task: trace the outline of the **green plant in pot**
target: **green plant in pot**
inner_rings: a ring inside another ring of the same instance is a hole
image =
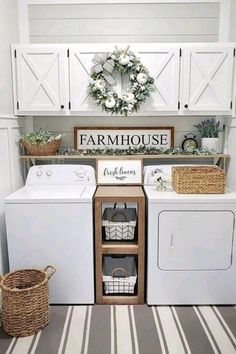
[[[42,128],[41,128],[37,131],[33,131],[21,136],[20,140],[20,144],[25,148],[28,155],[42,156],[49,155],[55,155],[57,152],[61,144],[62,140],[62,134],[55,132]]]
[[[201,138],[202,148],[207,149],[211,151],[216,153],[220,153],[222,149],[220,136],[219,136],[222,131],[222,129],[220,126],[220,122],[215,120],[214,118],[210,118],[212,119],[207,119],[193,126],[197,128],[201,136]]]

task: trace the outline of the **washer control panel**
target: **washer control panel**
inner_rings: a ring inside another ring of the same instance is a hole
[[[86,185],[96,185],[95,175],[95,171],[93,167],[86,165],[38,165],[30,168],[27,176],[26,185],[77,185],[81,184]]]

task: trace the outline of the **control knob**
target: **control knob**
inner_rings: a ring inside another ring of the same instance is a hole
[[[76,170],[75,174],[76,174],[77,177],[81,179],[85,176],[86,172],[85,171],[81,169],[82,170]]]

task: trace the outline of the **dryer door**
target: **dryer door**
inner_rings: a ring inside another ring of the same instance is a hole
[[[234,222],[234,214],[230,211],[210,211],[206,210],[202,211],[198,210],[190,211],[171,211],[162,211],[159,215],[158,265],[160,269],[165,270],[223,270],[228,269],[231,265]]]

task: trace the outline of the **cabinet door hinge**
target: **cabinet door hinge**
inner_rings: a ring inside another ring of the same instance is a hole
[[[178,111],[180,108],[180,101],[178,101]]]
[[[232,105],[233,105],[231,100],[230,105],[230,109],[232,109]]]
[[[71,102],[69,100],[68,107],[69,105],[69,110],[71,110]]]
[[[236,54],[236,48],[234,48],[233,53],[234,58]]]
[[[69,59],[69,49],[67,49],[67,56]]]
[[[182,57],[182,49],[180,47],[179,56]]]
[[[19,102],[17,102],[17,110],[19,110]]]
[[[15,48],[14,53],[14,57],[16,58],[17,57],[17,53]]]

